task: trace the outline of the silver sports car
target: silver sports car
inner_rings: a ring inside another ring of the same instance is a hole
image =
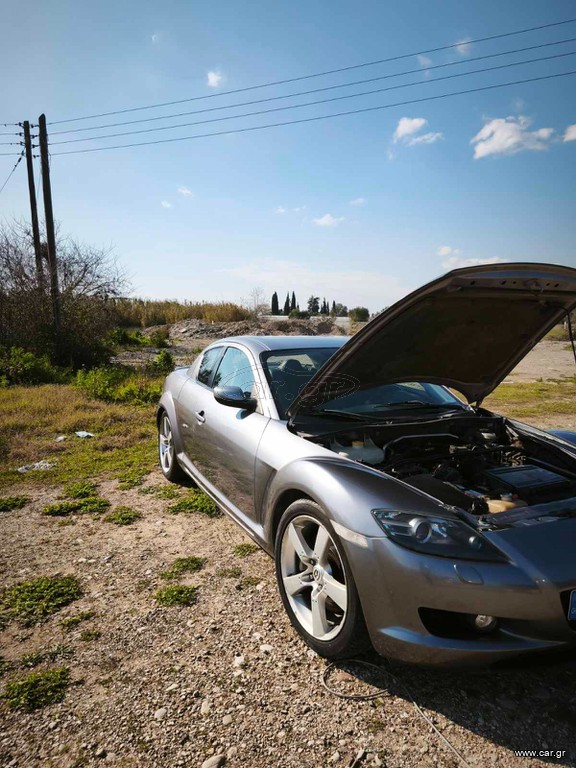
[[[275,560],[279,593],[294,629],[318,654],[333,659],[351,656],[371,645],[382,655],[424,664],[486,664],[521,654],[576,648],[576,433],[542,431],[487,411],[481,402],[552,327],[569,319],[576,305],[576,269],[547,264],[495,264],[457,270],[419,289],[378,316],[354,337],[233,337],[212,343],[190,368],[177,369],[167,377],[157,416],[160,465],[167,480],[176,481],[187,474]]]

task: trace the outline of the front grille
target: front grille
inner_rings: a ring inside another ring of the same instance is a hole
[[[564,614],[571,629],[576,630],[576,620],[568,621],[568,613],[571,594],[576,588],[563,591],[560,596],[563,608]]]

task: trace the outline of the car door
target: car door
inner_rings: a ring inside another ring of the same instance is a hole
[[[248,398],[261,393],[261,383],[258,372],[249,352],[236,345],[228,345],[220,356],[202,362],[198,370],[198,377],[204,376],[206,382],[189,380],[184,388],[193,390],[189,398],[188,391],[183,391],[179,399],[187,404],[188,429],[183,430],[187,454],[211,492],[223,500],[227,507],[240,516],[255,521],[254,498],[254,473],[256,450],[269,419],[260,406],[254,411],[222,405],[215,400],[212,389],[216,386],[239,386]],[[212,364],[215,369],[207,379],[206,374]]]

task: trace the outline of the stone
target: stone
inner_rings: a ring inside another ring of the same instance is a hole
[[[201,715],[208,715],[211,710],[211,705],[209,701],[204,699],[201,705],[200,712]]]
[[[260,645],[260,652],[264,653],[265,654],[269,654],[272,652],[273,648],[274,647],[269,644],[264,644]]]
[[[224,716],[222,720],[223,725],[229,725],[232,723],[233,719],[231,715],[229,714],[228,714]]]
[[[167,687],[165,691],[170,692],[178,689],[178,685],[177,683],[173,683]]]
[[[159,708],[154,714],[154,718],[158,720],[160,720],[164,719],[167,713],[167,712],[166,708]]]
[[[214,755],[203,762],[201,768],[219,768],[224,764],[226,759],[224,755]]]

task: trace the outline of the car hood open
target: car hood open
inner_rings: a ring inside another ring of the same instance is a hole
[[[553,326],[563,320],[576,306],[576,269],[550,264],[526,263],[504,263],[478,266],[455,270],[415,291],[381,313],[339,349],[305,386],[287,411],[292,423],[296,414],[307,413],[328,401],[353,391],[386,383],[420,381],[446,385],[462,393],[469,403],[482,401]]]

